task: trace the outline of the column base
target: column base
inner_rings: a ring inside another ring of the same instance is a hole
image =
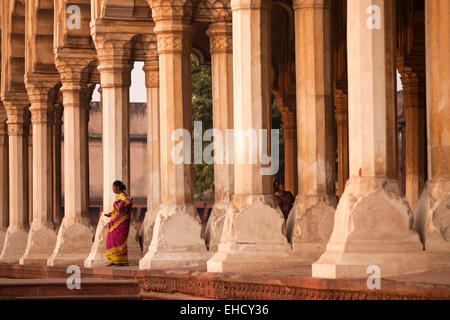
[[[428,181],[420,198],[415,213],[415,228],[419,233],[421,239],[425,246],[425,250],[430,258],[430,268],[435,269],[450,268],[450,181],[446,180]]]
[[[205,266],[207,260],[211,257],[211,253],[207,249],[204,241],[201,237],[201,232],[202,226],[193,204],[183,204],[179,205],[161,205],[155,221],[153,238],[146,255],[139,261],[139,269],[182,268],[196,266]]]
[[[387,277],[408,274],[423,272],[427,270],[428,257],[426,253],[418,251],[406,252],[401,252],[399,247],[395,252],[381,252],[383,253],[372,252],[344,253],[337,251],[333,252],[329,250],[320,258],[320,260],[312,265],[312,277],[317,278],[339,279],[340,278],[367,278],[373,274],[373,270],[368,269],[370,265],[379,267],[381,277]],[[384,246],[393,247],[391,243],[379,243],[380,249]],[[366,245],[373,245],[372,243]]]
[[[18,263],[20,258],[24,253],[27,245],[28,233],[29,230],[28,226],[11,226],[7,229],[5,237],[4,243],[0,257],[0,263]]]
[[[234,195],[231,203],[226,213],[221,241],[216,254],[208,261],[207,266],[208,272],[249,272],[260,271],[289,266],[298,265],[297,261],[289,259],[290,247],[285,236],[285,226],[283,214],[277,205],[272,195]]]
[[[144,256],[147,253],[153,237],[153,233],[155,221],[158,209],[152,209],[154,210],[149,210],[146,212],[144,220],[142,224],[141,229],[140,235],[142,239],[143,247],[143,252]]]
[[[36,222],[32,222],[29,233],[28,238],[27,246],[24,254],[19,260],[19,264],[23,265],[28,264],[47,265],[47,261],[53,252],[55,248],[57,238],[57,234],[54,228],[53,223],[45,224],[40,223]]]
[[[101,267],[106,266],[111,263],[106,257],[106,243],[108,226],[110,218],[106,217],[102,212],[98,223],[94,241],[91,248],[90,252],[88,256],[84,262],[84,267],[88,268],[97,267]],[[127,241],[128,257],[128,261],[129,265],[138,265],[139,260],[141,257],[141,252],[139,244],[136,240],[137,231],[134,223],[132,222],[130,225],[128,237]]]
[[[335,209],[336,205],[336,197],[331,196],[327,199],[314,196],[308,196],[306,197],[298,195],[286,223],[286,233],[288,240],[292,246],[291,256],[305,264],[311,264],[319,259],[321,255],[325,252],[327,244],[333,230]]]
[[[47,265],[50,266],[62,266],[75,265],[82,266],[84,265],[84,261],[88,255],[92,244],[93,231],[90,222],[87,218],[82,218],[64,217],[58,233],[56,245],[52,255],[48,258]]]
[[[214,204],[212,211],[208,220],[205,232],[205,241],[207,246],[209,250],[213,252],[217,252],[220,241],[222,235],[224,222],[227,210],[230,204],[229,202],[225,201],[218,203]]]
[[[397,182],[369,177],[352,177],[348,182],[335,213],[334,228],[325,253],[312,266],[312,277],[321,278],[367,278],[370,274],[367,269],[372,265],[379,266],[382,277],[421,272],[427,270],[427,256],[423,250],[423,246],[416,231],[412,229],[413,220],[411,210],[405,198],[401,197]]]

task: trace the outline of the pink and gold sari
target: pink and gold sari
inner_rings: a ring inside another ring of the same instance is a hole
[[[132,203],[126,204],[126,195],[122,192],[116,199],[113,206],[113,212],[111,215],[108,227],[106,246],[106,257],[114,264],[128,264],[127,249],[127,241],[131,218],[131,211]]]

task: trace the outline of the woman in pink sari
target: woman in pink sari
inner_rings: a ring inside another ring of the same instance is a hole
[[[127,248],[127,240],[130,226],[131,216],[132,198],[125,193],[126,187],[121,181],[115,181],[113,184],[113,192],[118,195],[113,206],[113,211],[104,215],[110,217],[110,221],[108,227],[106,246],[107,251],[106,252],[107,259],[111,262],[109,266],[115,265],[124,266],[128,265]]]

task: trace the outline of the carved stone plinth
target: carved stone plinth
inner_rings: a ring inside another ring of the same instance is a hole
[[[272,195],[262,196],[247,196],[235,195],[227,211],[223,228],[223,232],[217,253],[208,261],[207,266],[208,272],[249,272],[263,270],[270,270],[290,266],[298,265],[300,262],[288,258],[291,250],[284,233],[285,224],[283,215],[281,211],[278,207]]]
[[[146,269],[181,268],[196,266],[204,266],[211,255],[200,236],[201,232],[201,225],[200,220],[193,204],[171,205],[166,205],[162,204],[157,215],[154,226],[153,237],[147,253],[139,262],[139,269]]]

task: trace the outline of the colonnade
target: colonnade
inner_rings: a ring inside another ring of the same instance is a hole
[[[295,69],[296,111],[284,110],[287,184],[289,189],[298,191],[294,206],[286,222],[272,193],[272,176],[261,174],[268,166],[261,161],[251,162],[253,146],[261,154],[261,146],[234,136],[234,150],[221,149],[215,138],[216,156],[234,154],[234,164],[214,163],[215,203],[207,228],[206,239],[201,238],[201,225],[193,203],[193,158],[190,152],[192,125],[191,57],[194,36],[193,5],[190,1],[149,1],[153,21],[149,31],[147,24],[138,22],[129,29],[92,17],[90,31],[95,49],[68,54],[62,51],[54,54],[59,81],[44,82],[25,77],[26,93],[2,94],[4,127],[0,129],[0,226],[1,262],[29,264],[102,266],[106,264],[105,250],[107,218],[102,216],[95,231],[89,222],[88,136],[88,104],[95,82],[95,67],[98,71],[102,98],[103,128],[104,211],[110,211],[113,201],[112,182],[119,179],[130,186],[129,94],[131,62],[139,56],[144,62],[148,112],[148,209],[142,230],[145,250],[141,252],[134,238],[136,230],[131,228],[128,245],[130,262],[144,269],[205,266],[209,272],[246,272],[312,265],[312,276],[326,278],[365,277],[369,265],[379,265],[384,276],[422,271],[450,265],[449,219],[450,185],[449,23],[450,8],[447,0],[425,0],[426,69],[411,72],[396,56],[395,2],[388,0],[347,0],[347,73],[345,86],[338,86],[333,74],[332,0],[293,0],[292,7],[295,24]],[[232,0],[229,8],[212,12],[214,18],[206,32],[210,45],[213,97],[213,127],[224,134],[225,130],[271,130],[272,71],[271,63],[271,1]],[[397,146],[396,64],[401,73],[407,98],[407,156],[407,197],[400,192]],[[61,108],[64,116],[64,218],[59,217],[58,170],[59,120]],[[28,202],[28,108],[31,112],[33,168],[32,203]],[[172,138],[176,129],[184,129],[184,163],[174,162],[172,156],[178,142]],[[334,114],[337,121],[337,147],[334,138]],[[33,210],[31,226],[28,221],[28,209],[31,204]],[[428,174],[424,173],[426,143]],[[336,147],[338,151],[338,180],[336,176]],[[420,89],[426,83],[426,98]],[[376,14],[367,14],[370,7]]]

